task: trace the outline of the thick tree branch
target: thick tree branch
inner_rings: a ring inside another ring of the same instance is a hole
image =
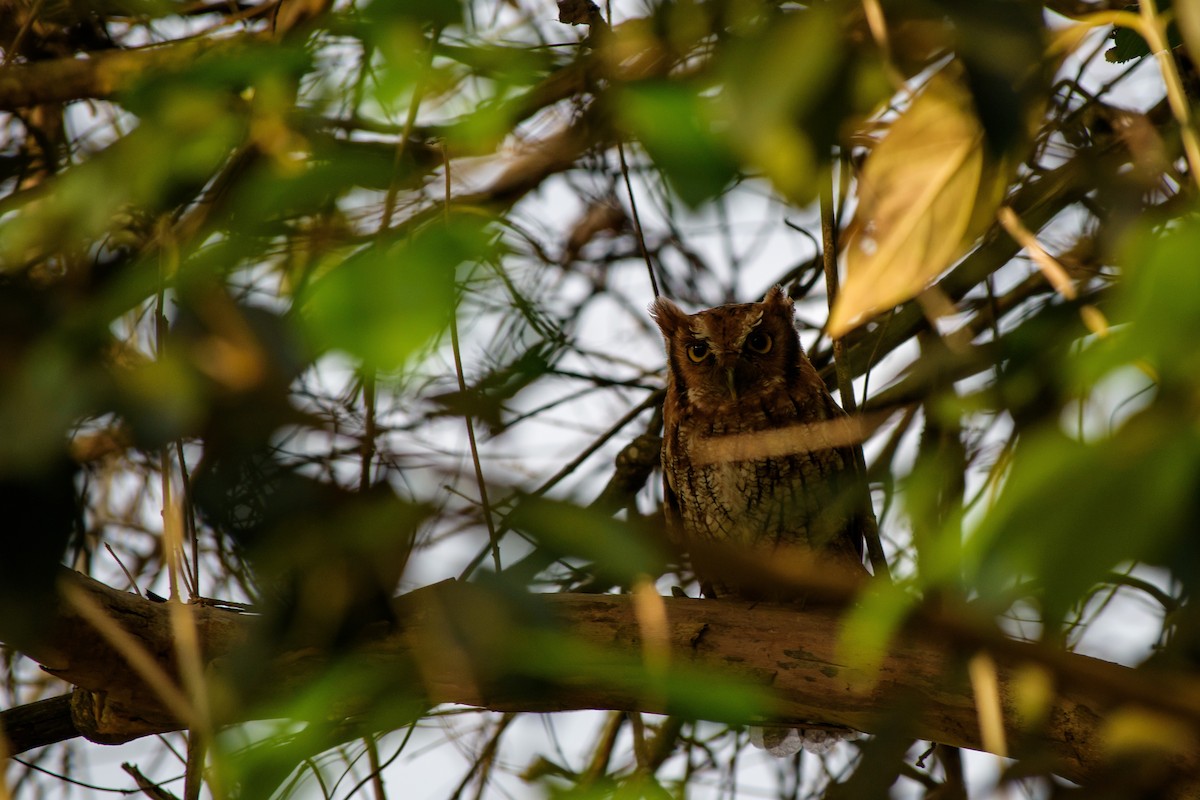
[[[1113,710],[1148,709],[1194,731],[1200,718],[1200,681],[1173,674],[1155,676],[1086,657],[1000,638],[945,614],[929,615],[894,638],[876,674],[868,673],[841,656],[842,608],[800,608],[663,597],[668,620],[665,645],[670,664],[715,671],[772,688],[777,704],[773,713],[781,721],[818,721],[870,732],[894,709],[906,703],[920,710],[911,719],[911,736],[967,748],[982,749],[973,695],[963,662],[981,651],[989,652],[998,666],[1009,753],[1044,744],[1055,757],[1054,772],[1081,782],[1110,757],[1103,744],[1104,720]],[[421,678],[428,703],[458,703],[503,711],[544,712],[575,709],[637,710],[659,714],[680,711],[668,695],[624,673],[608,681],[594,654],[607,653],[626,667],[642,658],[646,638],[630,596],[557,594],[526,597],[539,619],[550,620],[592,657],[578,660],[580,680],[531,681],[517,660],[504,656],[528,627],[485,624],[499,619],[497,596],[472,584],[445,582],[398,598],[401,626],[366,646],[370,659],[408,667]],[[78,735],[106,744],[182,728],[105,638],[72,609],[63,607],[55,633],[29,655],[77,687],[67,721],[62,700],[40,730],[26,722],[31,706],[0,714],[14,752]],[[118,591],[73,573],[68,577],[172,674],[174,652],[168,606]],[[252,618],[209,607],[191,608],[210,669],[219,676],[222,660],[252,633]],[[1036,725],[1020,713],[1014,674],[1034,665],[1054,676],[1058,688],[1042,723]],[[275,683],[289,684],[314,663],[307,658],[281,663]],[[1177,769],[1192,772],[1197,756],[1183,752],[1173,757]]]
[[[131,50],[115,50],[90,54],[88,58],[62,58],[8,66],[0,70],[0,110],[11,110],[38,105],[58,104],[83,99],[106,99],[146,76],[188,64],[203,52],[226,42],[204,39],[193,39]]]

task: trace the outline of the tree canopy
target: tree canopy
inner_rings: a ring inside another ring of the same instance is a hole
[[[618,796],[971,797],[1014,783],[1034,796],[1194,796],[1200,789],[1200,620],[1189,598],[1200,572],[1200,219],[1197,215],[1200,6],[1186,1],[948,0],[359,1],[0,1],[0,572],[0,755],[8,755],[0,798],[67,795],[77,783],[156,798]],[[646,305],[662,294],[690,310],[757,299],[777,284],[796,300],[803,345],[851,418],[880,527],[867,546],[873,579],[849,584],[808,564],[716,552],[731,566],[803,590],[802,607],[701,599],[689,562],[665,537],[659,464],[664,354]],[[863,733],[828,752],[775,760],[749,747],[748,724],[800,722]],[[96,750],[119,743],[126,771],[88,769]]]

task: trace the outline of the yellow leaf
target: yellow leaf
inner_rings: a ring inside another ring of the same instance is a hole
[[[1023,729],[1030,731],[1037,730],[1045,721],[1052,707],[1055,696],[1054,678],[1048,670],[1040,666],[1030,663],[1016,668],[1012,673],[1010,687],[1012,701],[1019,723]]]
[[[990,185],[985,185],[985,159],[982,147],[983,131],[972,110],[970,95],[954,78],[940,72],[931,79],[867,159],[859,185],[859,201],[846,246],[846,279],[829,318],[830,335],[842,336],[870,315],[916,296],[963,251],[980,219],[987,218],[975,211],[984,187],[991,196]]]
[[[1200,60],[1200,5],[1189,2],[1178,3],[1175,8],[1176,22],[1189,54],[1193,61]]]
[[[1194,752],[1197,742],[1194,730],[1179,718],[1141,708],[1127,707],[1114,710],[1108,714],[1102,732],[1102,742],[1105,752],[1111,756],[1159,752],[1183,754]]]

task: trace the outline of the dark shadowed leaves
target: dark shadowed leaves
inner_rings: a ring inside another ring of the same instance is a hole
[[[1040,583],[1048,616],[1055,622],[1108,572],[1134,560],[1162,564],[1188,580],[1194,575],[1194,532],[1200,485],[1200,435],[1193,424],[1182,424],[1181,409],[1193,404],[1200,381],[1200,359],[1193,345],[1200,333],[1200,279],[1193,262],[1200,245],[1200,225],[1188,218],[1179,225],[1159,233],[1134,235],[1127,251],[1127,278],[1110,310],[1117,325],[1106,336],[1086,341],[1060,370],[1088,392],[1101,380],[1126,386],[1126,393],[1139,392],[1149,383],[1153,390],[1143,394],[1144,407],[1126,419],[1109,419],[1110,430],[1086,440],[1066,435],[1059,420],[1048,414],[1020,439],[1003,492],[981,525],[967,553],[979,556],[979,589],[995,594],[1024,576]]]
[[[1126,424],[1110,438],[1094,443],[1081,443],[1052,428],[1028,434],[1019,444],[1004,491],[967,549],[981,549],[977,589],[998,598],[1023,576],[1035,579],[1042,589],[1047,617],[1055,623],[1102,577],[1130,560],[1161,561],[1168,544],[1192,531],[1188,500],[1200,486],[1200,440],[1193,431],[1180,430],[1171,417],[1149,410]]]

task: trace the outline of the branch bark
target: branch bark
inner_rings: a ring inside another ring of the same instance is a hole
[[[910,722],[913,737],[976,750],[983,749],[965,659],[987,651],[997,664],[1009,754],[1019,754],[1026,746],[1053,754],[1055,773],[1082,783],[1111,756],[1104,743],[1105,716],[1116,710],[1148,710],[1194,733],[1200,723],[1200,681],[1177,674],[1152,675],[1095,659],[993,636],[952,617],[927,615],[895,636],[877,672],[869,673],[838,654],[844,609],[834,606],[801,609],[743,602],[662,598],[668,619],[664,642],[671,664],[714,670],[771,688],[776,703],[772,716],[783,722],[819,721],[870,732],[895,708],[907,702],[920,709]],[[578,663],[585,680],[525,681],[498,649],[509,634],[479,622],[496,619],[497,596],[475,585],[447,581],[398,598],[399,628],[367,644],[369,657],[412,667],[430,704],[458,703],[501,711],[546,712],[579,709],[606,709],[660,713],[679,712],[667,695],[631,680],[595,680],[596,664]],[[183,727],[128,665],[128,660],[76,612],[64,606],[52,636],[26,654],[77,687],[68,708],[63,700],[44,701],[48,716],[30,717],[31,705],[0,713],[0,729],[8,730],[10,753],[79,735],[100,743],[118,743]],[[538,613],[591,652],[609,652],[630,662],[641,658],[647,637],[630,596],[554,594],[525,597]],[[82,589],[174,676],[173,636],[168,605],[121,592],[72,572],[66,579]],[[190,608],[210,671],[220,673],[222,659],[252,635],[252,617],[195,605]],[[1055,676],[1056,689],[1040,725],[1023,715],[1015,675],[1033,665]],[[280,685],[302,679],[315,662],[307,657],[278,663]],[[1198,766],[1195,750],[1182,749],[1169,757],[1176,768],[1191,775]]]
[[[5,111],[38,105],[50,105],[85,99],[106,99],[148,75],[185,65],[204,52],[227,42],[203,39],[193,39],[131,50],[115,50],[90,54],[88,58],[62,58],[8,66],[0,71],[0,109]]]

